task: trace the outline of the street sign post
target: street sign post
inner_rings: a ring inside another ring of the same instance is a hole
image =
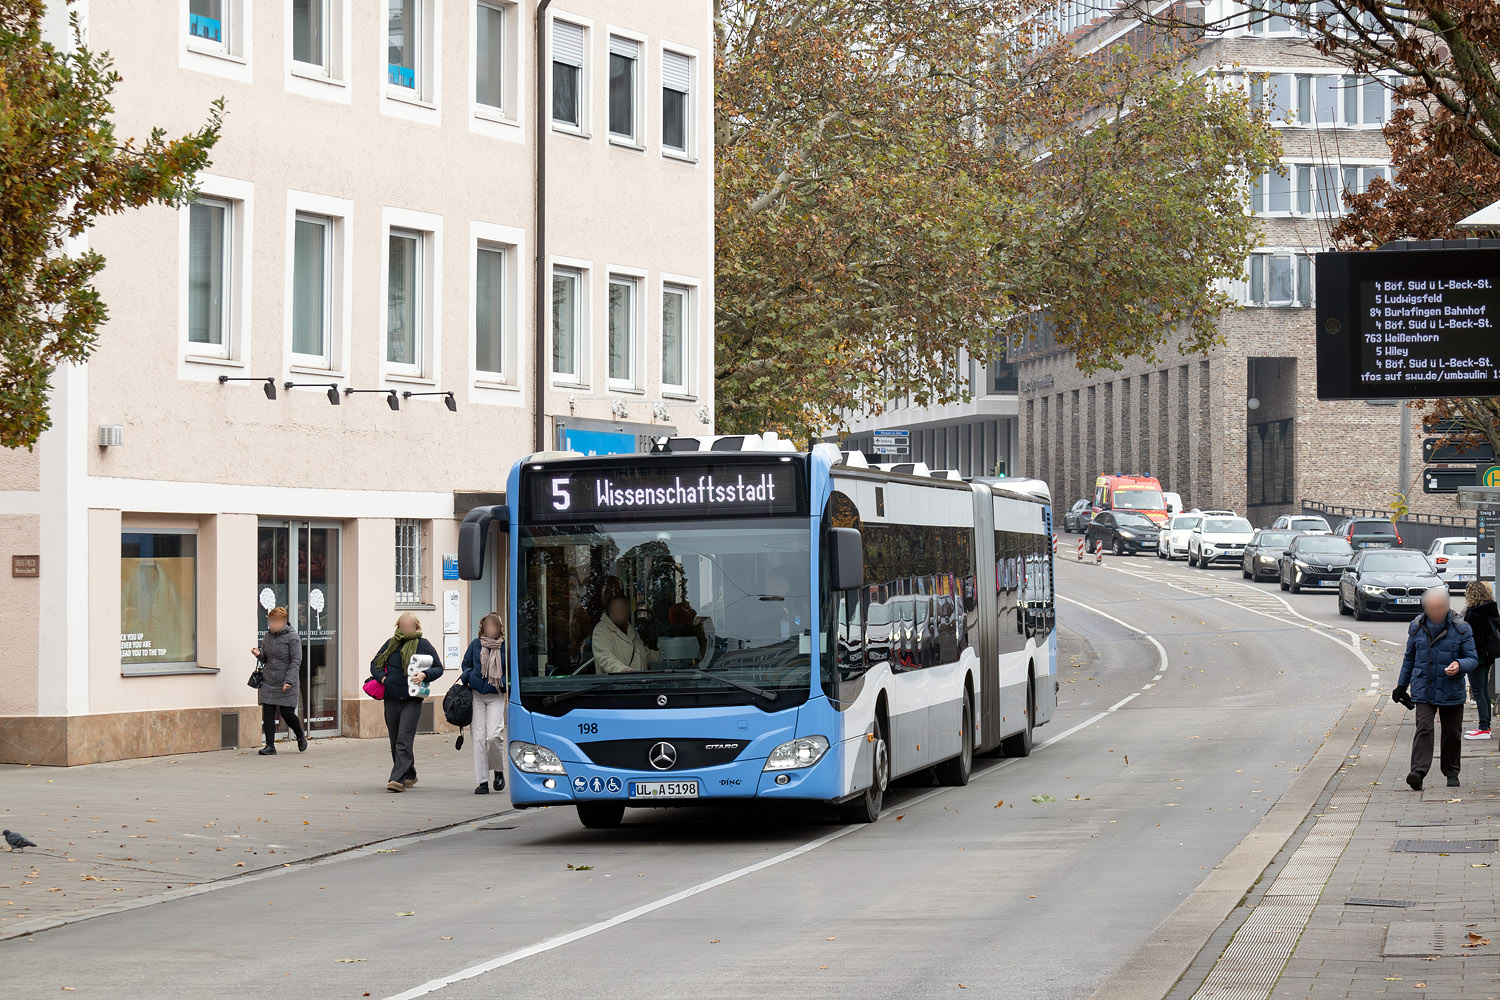
[[[875,454],[896,456],[909,455],[910,432],[906,430],[875,430],[873,434],[872,450]]]
[[[1478,476],[1476,467],[1426,467],[1423,472],[1423,492],[1429,494],[1457,493],[1460,488],[1474,486],[1477,482]]]
[[[1440,438],[1425,438],[1422,445],[1424,464],[1464,464],[1487,465],[1492,464],[1498,460],[1493,446],[1483,443],[1462,451],[1455,444],[1439,445]]]

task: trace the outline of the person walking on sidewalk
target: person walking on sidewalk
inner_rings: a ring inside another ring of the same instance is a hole
[[[259,755],[275,755],[276,722],[278,713],[296,739],[299,752],[307,750],[307,739],[297,715],[300,684],[301,644],[297,631],[290,627],[287,608],[278,606],[267,613],[267,634],[263,645],[252,648],[251,652],[261,664],[262,680],[257,693],[262,712],[262,726],[266,745],[259,751]]]
[[[507,672],[503,623],[498,613],[490,612],[481,617],[478,635],[470,644],[463,658],[461,680],[473,691],[473,711],[470,737],[473,742],[474,770],[477,782],[474,794],[489,794],[492,772],[494,790],[498,792],[505,788],[504,770],[494,769],[495,745],[499,745],[499,757],[503,762],[507,680]]]
[[[424,654],[430,657],[432,665],[422,673],[428,684],[444,673],[442,659],[431,643],[423,637],[419,619],[414,614],[404,613],[397,620],[394,633],[372,660],[369,675],[384,684],[384,714],[389,737],[393,766],[387,788],[390,792],[401,792],[417,783],[413,746],[423,700],[420,695],[410,695],[408,685],[408,667],[413,655]]]
[[[1500,611],[1488,584],[1481,580],[1473,580],[1466,587],[1464,619],[1473,631],[1478,665],[1469,676],[1469,686],[1477,708],[1478,719],[1476,728],[1465,733],[1465,739],[1478,740],[1491,738],[1491,700],[1489,695],[1490,677],[1496,658],[1500,653]]]
[[[1462,717],[1466,691],[1463,674],[1473,671],[1478,662],[1471,627],[1452,613],[1447,587],[1434,587],[1421,596],[1423,613],[1411,622],[1398,684],[1391,694],[1392,700],[1415,709],[1416,715],[1408,785],[1420,791],[1432,761],[1435,716],[1441,723],[1440,766],[1450,788],[1459,786]]]

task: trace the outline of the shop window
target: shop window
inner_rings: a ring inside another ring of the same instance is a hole
[[[122,674],[151,673],[198,667],[196,643],[197,607],[196,572],[196,534],[189,531],[126,532],[122,531],[121,558],[121,607],[120,652]]]

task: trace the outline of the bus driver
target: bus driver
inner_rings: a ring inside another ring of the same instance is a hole
[[[597,672],[610,674],[645,671],[655,655],[646,646],[629,620],[629,602],[626,597],[617,595],[608,600],[605,614],[592,632],[592,649]]]

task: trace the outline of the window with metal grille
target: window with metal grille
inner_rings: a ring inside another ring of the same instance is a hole
[[[395,602],[399,605],[422,603],[422,521],[414,519],[395,519]]]

